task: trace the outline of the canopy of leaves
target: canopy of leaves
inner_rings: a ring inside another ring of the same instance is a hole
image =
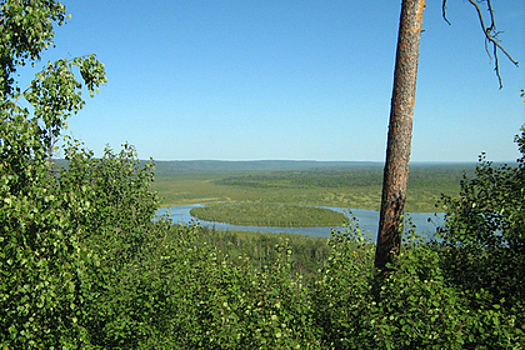
[[[4,97],[18,91],[12,76],[16,71],[18,66],[23,66],[40,58],[41,52],[53,44],[54,29],[52,24],[63,25],[66,18],[65,6],[57,1],[44,1],[40,0],[20,1],[5,0],[0,2],[0,92]]]

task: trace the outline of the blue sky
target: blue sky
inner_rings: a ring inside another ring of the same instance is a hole
[[[233,1],[169,0],[151,1],[63,0],[72,18],[68,24],[56,30],[56,47],[43,56],[44,61],[93,53],[106,65],[108,82],[94,99],[88,99],[85,109],[69,120],[69,131],[99,155],[106,144],[117,150],[126,141],[136,146],[140,159],[173,160],[215,159],[220,160],[258,160],[262,159],[384,161],[398,26],[401,1],[374,0],[370,1],[247,0]],[[525,105],[519,95],[525,84],[524,69],[515,67],[500,53],[500,64],[504,87],[500,91],[473,6],[462,0],[448,0],[448,26],[441,16],[441,0],[428,1],[424,14],[412,146],[412,161],[475,161],[483,150],[492,161],[514,161],[519,155],[513,139],[525,121]],[[518,0],[493,0],[503,45],[521,65],[525,65],[525,2]]]

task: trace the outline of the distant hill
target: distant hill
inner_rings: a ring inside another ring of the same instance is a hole
[[[362,162],[340,161],[302,161],[280,160],[239,161],[196,160],[192,161],[155,161],[156,169],[155,173],[158,174],[178,172],[213,171],[251,170],[302,170],[322,168],[338,168],[362,166],[382,166],[382,163],[376,162]]]
[[[269,160],[247,161],[229,161],[209,160],[171,161],[162,161],[154,160],[156,167],[155,173],[190,172],[199,171],[219,171],[242,170],[305,170],[309,169],[357,167],[382,166],[383,164],[379,162],[351,161],[317,161]],[[54,159],[55,165],[67,167],[68,161],[61,159]],[[139,161],[143,164],[147,162],[146,160]]]
[[[302,160],[298,161],[290,160],[268,160],[246,161],[193,160],[185,161],[160,161],[154,160],[156,167],[155,174],[159,175],[175,173],[208,172],[235,171],[289,171],[298,170],[349,169],[354,170],[373,169],[376,171],[382,171],[384,164],[383,162],[351,161],[320,161]],[[415,170],[434,168],[443,171],[448,171],[455,169],[474,170],[476,163],[432,162],[413,162],[410,169]],[[67,162],[63,159],[55,159],[54,162],[60,166],[67,166]],[[495,163],[495,165],[500,165],[503,163]],[[142,159],[141,163],[147,162]]]

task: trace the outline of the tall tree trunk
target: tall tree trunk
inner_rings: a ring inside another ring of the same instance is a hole
[[[386,161],[384,172],[380,219],[375,258],[375,268],[386,272],[386,264],[392,261],[392,255],[398,254],[401,243],[401,235],[400,226],[404,210],[409,169],[413,118],[421,31],[425,0],[403,0],[402,5],[395,66],[393,94],[392,96]]]

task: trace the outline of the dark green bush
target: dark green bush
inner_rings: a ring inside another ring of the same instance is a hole
[[[111,345],[107,338],[104,347],[171,349],[189,348],[194,349],[271,349],[316,348],[317,334],[313,325],[312,310],[303,285],[290,277],[289,254],[285,241],[278,249],[280,257],[270,265],[258,270],[242,255],[234,263],[227,257],[221,257],[214,247],[204,243],[203,231],[197,226],[173,226],[169,230],[162,220],[156,224],[160,229],[151,232],[155,239],[149,240],[142,251],[141,257],[121,271],[120,286],[113,291],[107,305],[116,321],[106,325],[105,333],[119,336],[120,343]]]
[[[474,178],[470,180],[466,178],[461,182],[460,198],[455,200],[448,197],[443,197],[443,204],[447,211],[446,225],[442,230],[441,235],[447,247],[447,268],[454,270],[453,280],[466,289],[475,291],[483,289],[491,294],[498,301],[505,298],[505,304],[515,304],[525,299],[525,287],[522,282],[525,277],[525,222],[525,163],[524,142],[525,130],[522,134],[517,140],[523,155],[516,167],[505,165],[496,168],[482,156]]]
[[[82,246],[86,250],[81,281],[84,301],[82,308],[84,313],[83,324],[93,345],[118,347],[138,343],[144,332],[141,323],[137,323],[134,318],[122,311],[115,311],[131,302],[122,296],[130,286],[126,283],[135,264],[140,261],[143,247],[147,244],[156,228],[152,222],[158,205],[157,197],[150,189],[154,166],[150,163],[145,163],[142,167],[136,158],[134,148],[126,144],[120,154],[115,154],[107,147],[103,158],[98,159],[94,158],[92,152],[80,147],[78,142],[69,141],[65,150],[67,167],[60,169],[58,180],[61,190],[70,193],[78,193],[80,198],[89,205],[82,210],[70,212],[70,225],[74,227]]]
[[[525,338],[519,324],[521,315],[516,314],[515,310],[506,309],[503,302],[495,301],[490,294],[482,290],[475,292],[465,290],[450,278],[450,270],[443,267],[448,248],[423,241],[409,231],[400,254],[391,266],[392,272],[384,279],[372,273],[374,245],[359,235],[359,230],[355,228],[333,236],[332,242],[333,252],[321,274],[312,295],[316,323],[322,328],[321,340],[325,348],[342,349],[494,349],[523,348]]]
[[[464,178],[461,183],[460,199],[454,199],[444,196],[442,200],[444,207],[447,211],[446,224],[441,230],[440,235],[443,239],[442,266],[449,281],[468,296],[468,306],[489,324],[478,326],[480,337],[493,341],[491,333],[504,334],[510,339],[518,339],[519,346],[524,347],[525,321],[525,286],[523,282],[525,275],[525,181],[525,125],[515,140],[521,153],[516,166],[504,165],[497,167],[487,160],[482,154],[473,179]],[[498,324],[502,323],[501,318],[511,320],[513,333],[506,333],[498,328]]]

